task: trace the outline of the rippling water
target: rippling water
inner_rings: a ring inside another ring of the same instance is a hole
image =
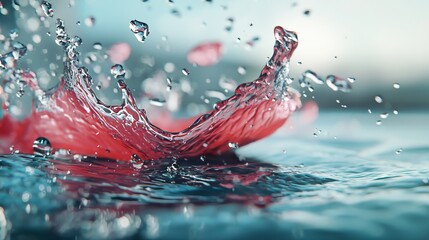
[[[426,138],[428,131],[425,124],[429,119],[428,113],[404,113],[384,120],[382,125],[375,125],[376,117],[365,113],[336,113],[323,113],[313,126],[300,126],[296,118],[272,137],[239,150],[235,155],[174,160],[170,159],[137,165],[109,160],[84,158],[67,155],[50,158],[17,154],[0,156],[0,239],[131,239],[136,238],[159,239],[380,239],[426,239],[429,234],[429,161],[429,144]]]

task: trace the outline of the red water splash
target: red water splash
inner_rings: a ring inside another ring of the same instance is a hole
[[[216,104],[213,110],[199,117],[189,126],[178,132],[164,131],[149,121],[144,110],[137,107],[133,96],[122,79],[117,82],[123,94],[123,104],[116,106],[108,106],[99,100],[91,88],[91,79],[86,68],[79,66],[74,45],[66,45],[67,35],[62,33],[60,41],[66,50],[68,59],[65,63],[65,73],[60,85],[54,94],[50,95],[47,106],[34,107],[30,116],[21,121],[15,121],[7,112],[0,122],[0,150],[4,153],[10,152],[9,148],[12,144],[14,149],[24,153],[33,153],[32,143],[35,139],[42,136],[49,139],[54,149],[65,149],[78,154],[128,161],[133,155],[143,160],[151,160],[169,157],[177,158],[221,153],[252,142],[267,136],[283,125],[290,115],[300,104],[299,96],[287,87],[286,82],[288,61],[298,44],[296,34],[277,26],[274,31],[276,40],[273,55],[256,80],[238,86],[233,96]]]

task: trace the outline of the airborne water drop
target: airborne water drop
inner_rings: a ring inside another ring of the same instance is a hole
[[[131,22],[130,20],[129,27],[130,29],[134,34],[136,38],[139,42],[144,42],[148,36],[150,32],[149,31],[149,27],[146,23],[138,21],[139,20],[132,20]]]
[[[54,11],[53,11],[51,3],[47,1],[43,1],[41,4],[41,7],[45,15],[52,18],[53,16]]]
[[[326,83],[328,87],[335,91],[350,92],[351,90],[351,86],[350,82],[333,75],[330,75],[326,77]]]
[[[38,137],[33,143],[33,150],[35,155],[44,156],[46,156],[51,155],[52,149],[52,147],[50,141],[46,138],[42,137]]]
[[[124,77],[125,75],[125,71],[122,65],[118,64],[116,64],[112,66],[110,70],[111,74],[115,77],[114,78]]]

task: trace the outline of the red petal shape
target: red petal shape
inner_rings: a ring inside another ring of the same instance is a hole
[[[188,62],[192,64],[196,64],[200,66],[209,66],[214,64],[218,62],[222,55],[222,43],[218,42],[212,42],[208,43],[203,43],[198,45],[191,50],[189,52],[187,56]]]

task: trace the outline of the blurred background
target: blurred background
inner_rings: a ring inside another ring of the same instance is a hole
[[[231,95],[234,85],[256,79],[272,52],[274,42],[273,28],[278,25],[298,33],[299,45],[290,63],[291,76],[295,79],[291,86],[303,93],[303,102],[313,98],[321,109],[344,109],[351,110],[383,109],[390,110],[427,109],[429,105],[429,14],[429,2],[422,0],[407,1],[371,0],[342,1],[338,0],[313,1],[307,0],[294,1],[282,0],[245,0],[239,1],[217,0],[171,1],[163,0],[104,1],[86,0],[51,1],[54,18],[44,17],[39,1],[29,0],[2,1],[0,18],[0,33],[5,37],[12,29],[18,29],[19,34],[17,40],[28,46],[29,51],[20,63],[23,68],[28,68],[37,74],[40,84],[48,88],[56,83],[62,72],[61,48],[54,43],[55,18],[64,19],[68,34],[80,36],[84,41],[79,49],[82,53],[83,64],[89,68],[98,84],[99,94],[103,100],[118,104],[120,96],[113,83],[109,85],[112,47],[119,43],[131,46],[130,55],[122,64],[127,72],[126,76],[128,85],[135,89],[137,98],[142,97],[142,105],[154,99],[159,100],[154,107],[167,108],[171,111],[187,110],[190,115],[210,109],[214,102]],[[356,78],[351,93],[335,92],[326,86],[312,84],[316,91],[312,92],[299,86],[297,79],[305,70],[312,70],[323,78],[331,74],[344,78]],[[193,47],[206,42],[221,42],[223,51],[218,63],[205,67],[194,65],[188,62],[187,55]],[[147,23],[151,32],[144,43],[138,41],[129,28],[129,22],[134,19]],[[165,78],[171,79],[172,91],[163,91],[170,84]],[[183,74],[182,69],[187,69],[189,75]],[[102,50],[96,47],[97,43],[102,44]]]

